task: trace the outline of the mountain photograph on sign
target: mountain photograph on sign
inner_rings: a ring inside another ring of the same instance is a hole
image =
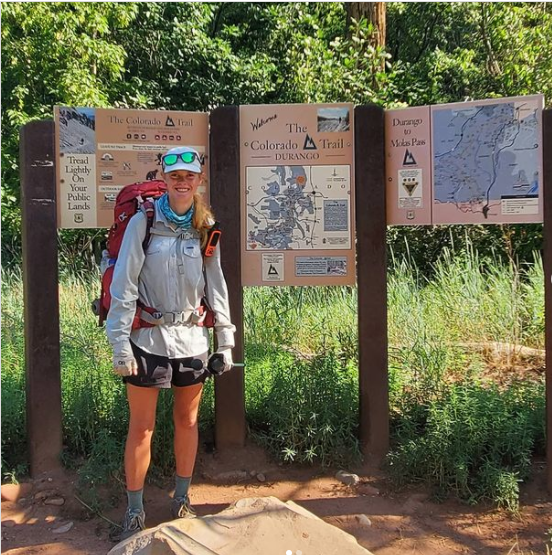
[[[66,154],[66,153],[77,154],[91,154],[95,153],[95,110],[91,108],[60,107],[59,112],[60,152]]]
[[[325,132],[348,131],[350,127],[349,109],[345,108],[320,108],[317,113],[318,123],[318,132]]]

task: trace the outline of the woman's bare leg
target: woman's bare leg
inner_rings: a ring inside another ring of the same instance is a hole
[[[155,425],[156,407],[160,389],[139,387],[127,383],[127,397],[130,409],[130,416],[129,427],[125,449],[125,470],[127,490],[134,491],[143,489],[147,472],[151,458],[151,441]]]
[[[197,384],[192,386],[182,387],[173,387],[174,397],[174,402],[173,415],[175,432],[174,433],[174,449],[176,461],[176,475],[183,477],[191,477],[193,472],[198,446],[198,425],[197,425],[199,406],[202,392],[203,384]]]

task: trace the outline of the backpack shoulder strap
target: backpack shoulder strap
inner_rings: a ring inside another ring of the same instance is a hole
[[[150,200],[146,200],[141,206],[140,208],[146,216],[146,233],[144,239],[142,243],[143,250],[146,251],[150,241],[151,237],[151,227],[152,229],[155,213],[155,207],[154,202]]]

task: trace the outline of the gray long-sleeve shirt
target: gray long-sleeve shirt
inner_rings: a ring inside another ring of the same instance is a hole
[[[145,351],[153,354],[177,358],[195,356],[207,352],[209,348],[209,336],[207,328],[190,323],[180,324],[163,324],[148,328],[131,329],[138,299],[146,306],[154,308],[161,313],[180,312],[191,315],[199,305],[204,294],[215,313],[215,331],[219,348],[223,346],[233,347],[235,327],[231,324],[227,287],[220,264],[220,249],[216,248],[214,256],[202,258],[199,234],[195,229],[179,231],[168,222],[156,205],[151,239],[145,254],[142,244],[146,233],[146,217],[141,211],[132,217],[126,230],[115,266],[110,290],[112,301],[106,323],[107,337],[113,348],[114,355],[122,358],[133,357],[129,340]]]

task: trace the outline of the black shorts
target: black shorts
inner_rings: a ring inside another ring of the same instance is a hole
[[[164,388],[179,387],[184,387],[204,383],[207,378],[210,374],[205,370],[194,370],[189,366],[192,358],[199,358],[205,362],[207,359],[207,353],[191,357],[175,359],[148,353],[144,351],[131,342],[131,346],[138,366],[138,374],[133,376],[124,377],[122,382],[127,383],[140,387]]]

